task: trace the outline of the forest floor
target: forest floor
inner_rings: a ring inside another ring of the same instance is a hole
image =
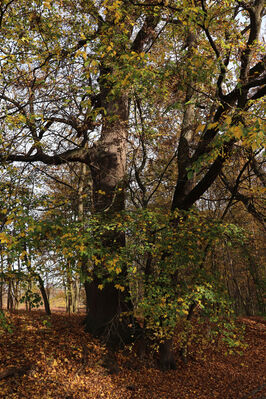
[[[117,367],[111,375],[104,366],[105,348],[97,340],[84,333],[82,323],[82,315],[69,316],[59,312],[54,313],[49,319],[42,311],[26,312],[21,310],[15,313],[5,313],[12,329],[10,332],[0,332],[0,399],[96,399],[100,398],[117,399],[266,399],[265,346],[266,322],[261,318],[244,318],[240,320],[245,326],[245,341],[248,345],[242,354],[227,354],[218,352],[217,347],[205,346],[204,351],[200,346],[190,347],[193,355],[185,365],[177,356],[177,370],[163,372],[159,370],[153,356],[140,358],[136,356],[134,349],[121,351],[116,356]]]

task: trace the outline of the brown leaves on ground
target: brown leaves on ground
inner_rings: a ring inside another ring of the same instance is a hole
[[[83,316],[68,316],[61,314],[54,314],[50,319],[41,312],[20,312],[15,314],[7,314],[13,325],[13,332],[0,334],[0,399],[91,399],[105,398],[116,399],[251,399],[265,398],[266,390],[264,357],[266,325],[262,318],[245,318],[241,320],[246,326],[245,338],[248,345],[243,355],[224,355],[209,347],[204,353],[194,350],[193,356],[186,365],[178,359],[176,371],[162,372],[157,369],[156,362],[150,357],[140,359],[130,350],[121,352],[116,356],[115,373],[109,373],[104,366],[104,359],[108,358],[108,354],[102,345],[83,331],[82,320]]]

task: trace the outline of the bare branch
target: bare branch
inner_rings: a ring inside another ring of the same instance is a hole
[[[245,207],[249,213],[253,215],[256,220],[258,220],[265,230],[266,230],[266,226],[265,224],[266,220],[264,216],[258,211],[256,209],[253,203],[252,199],[238,191],[238,181],[233,187],[230,183],[226,178],[224,174],[221,174],[221,179],[225,186],[231,193],[233,197],[234,198],[239,201],[242,202]]]
[[[16,162],[26,162],[30,163],[41,162],[48,165],[60,165],[69,162],[77,162],[77,161],[85,163],[90,164],[90,155],[88,149],[80,148],[76,148],[78,149],[73,149],[65,151],[60,154],[50,155],[45,154],[40,148],[36,154],[32,155],[28,154],[4,154],[4,155],[0,153],[0,162],[6,163],[18,161]]]
[[[264,5],[264,0],[257,0],[252,7],[241,1],[239,3],[244,9],[248,11],[250,18],[250,31],[248,40],[246,45],[246,49],[243,52],[241,58],[240,80],[244,83],[246,83],[248,76],[249,67],[253,50],[252,46],[257,39],[258,41],[261,24],[262,18],[262,12]]]

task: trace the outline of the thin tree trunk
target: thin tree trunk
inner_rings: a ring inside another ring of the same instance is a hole
[[[0,310],[4,309],[3,308],[3,290],[4,280],[2,276],[1,275],[0,282]],[[0,270],[2,274],[4,270],[4,261],[2,253],[0,256]]]
[[[0,283],[0,310],[4,309],[3,308],[3,282],[1,278]]]
[[[27,248],[25,243],[24,248],[26,254],[25,257],[25,261],[27,269],[30,275],[37,277],[40,291],[43,299],[45,310],[45,311],[47,315],[51,315],[51,313],[49,301],[44,285],[44,282],[39,273],[34,272],[32,269],[30,260],[28,255],[27,254]],[[29,310],[31,310],[31,305],[26,303],[26,310],[28,305],[29,306]],[[30,289],[32,283],[30,281]]]
[[[254,258],[251,254],[249,250],[244,246],[241,247],[244,256],[247,260],[248,268],[254,284],[255,288],[255,293],[257,301],[257,306],[258,310],[261,314],[265,314],[265,303],[263,299],[263,285],[261,281],[262,279],[259,277],[258,272],[258,268],[259,268]]]
[[[43,300],[46,314],[49,315],[51,315],[51,313],[49,301],[44,285],[44,283],[40,275],[38,275],[38,281],[40,290]]]
[[[10,311],[14,310],[13,309],[13,305],[12,288],[11,281],[10,279],[8,283],[7,300],[7,309]]]
[[[78,310],[79,290],[79,283],[78,276],[75,276],[75,277],[72,283],[72,301],[73,307],[72,309],[73,313],[76,313]]]
[[[71,270],[68,268],[70,267],[68,264],[66,272],[66,274],[65,293],[66,297],[66,311],[68,314],[72,313],[72,283]]]
[[[18,286],[19,282],[17,281],[11,280],[12,292],[13,292],[14,304],[14,310],[17,310],[18,308],[19,301],[18,300]]]
[[[8,285],[7,300],[7,309],[11,311],[13,311],[14,305],[13,295],[12,288],[12,282],[11,277],[8,281]],[[12,272],[12,268],[11,264],[10,259],[7,259],[8,269],[9,272]]]
[[[30,312],[31,312],[32,306],[31,307],[31,302],[26,299],[25,306],[26,304],[26,310]],[[28,281],[28,285],[27,290],[31,292],[32,290],[32,281],[30,281],[32,280]]]

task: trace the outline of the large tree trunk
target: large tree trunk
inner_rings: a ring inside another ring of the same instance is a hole
[[[126,169],[126,156],[127,122],[128,115],[127,106],[127,100],[122,98],[118,100],[104,105],[108,116],[106,122],[103,127],[101,138],[96,147],[92,159],[91,168],[91,172],[93,183],[93,206],[94,212],[109,220],[120,212],[124,210],[125,206],[124,185],[124,180]],[[126,285],[123,292],[115,288],[115,282],[107,282],[103,287],[99,287],[103,279],[99,279],[97,271],[98,266],[94,265],[93,277],[93,281],[85,286],[87,299],[88,311],[86,319],[86,330],[96,335],[102,336],[107,344],[113,345],[127,343],[132,332],[128,326],[128,318],[121,318],[121,312],[132,311],[132,305],[129,299],[129,293]],[[102,239],[105,247],[110,248],[110,252],[117,250],[125,245],[125,238],[124,233],[112,231],[102,235]],[[126,280],[127,272],[126,267],[121,272]],[[103,264],[100,264],[102,274]]]
[[[193,178],[188,180],[187,169],[190,165],[189,143],[193,140],[193,123],[195,111],[195,105],[191,102],[194,92],[189,83],[186,91],[186,95],[182,125],[178,148],[177,160],[178,172],[178,177],[173,197],[171,209],[173,212],[177,209],[183,209],[186,198],[193,186]],[[160,368],[163,370],[175,369],[176,365],[172,348],[172,339],[167,339],[166,341],[160,344],[159,357]],[[188,51],[187,55],[189,59],[193,54],[193,48],[195,45],[196,37],[190,32],[188,32],[187,41]],[[178,281],[178,269],[173,278],[173,285],[176,285]],[[173,223],[178,230],[178,220],[174,220]],[[162,256],[167,258],[167,253]],[[192,83],[192,77],[188,80]]]

